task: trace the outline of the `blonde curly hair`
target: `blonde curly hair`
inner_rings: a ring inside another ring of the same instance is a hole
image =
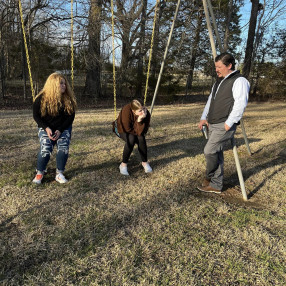
[[[75,112],[77,105],[75,97],[73,92],[65,76],[59,73],[55,72],[50,75],[47,79],[43,88],[40,92],[36,97],[43,95],[41,101],[41,116],[44,117],[45,115],[56,116],[58,115],[61,108],[64,107],[64,111],[70,115]],[[60,87],[60,83],[62,79],[65,80],[66,88],[65,92],[62,95]]]

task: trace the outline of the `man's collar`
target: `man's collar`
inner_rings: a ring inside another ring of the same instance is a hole
[[[232,72],[227,75],[224,79],[228,78],[229,76],[235,73],[236,73],[240,72],[237,70],[233,70]]]

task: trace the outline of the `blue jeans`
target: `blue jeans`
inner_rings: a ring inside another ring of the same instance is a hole
[[[46,132],[43,128],[39,128],[38,131],[38,135],[40,143],[40,150],[37,157],[37,171],[44,172],[48,163],[50,159],[51,154],[55,145],[57,145],[57,153],[56,158],[57,170],[63,172],[68,158],[72,127],[70,125],[70,127],[62,132],[60,136],[56,141],[50,140]]]

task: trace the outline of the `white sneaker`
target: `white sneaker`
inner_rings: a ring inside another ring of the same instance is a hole
[[[62,184],[69,182],[68,181],[63,174],[64,173],[58,173],[55,178],[56,181]]]
[[[120,173],[123,175],[129,176],[128,169],[127,171],[127,166],[122,166],[120,163],[119,170],[120,168]]]
[[[42,173],[38,171],[35,177],[32,182],[36,184],[41,184],[41,182],[43,178],[43,173]]]
[[[144,165],[142,163],[143,168],[144,166],[145,173],[151,173],[153,171],[151,167],[147,161]]]

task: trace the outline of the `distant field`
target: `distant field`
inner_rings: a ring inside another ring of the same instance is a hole
[[[153,113],[152,126],[147,136],[150,163],[154,172],[148,175],[144,174],[137,150],[132,155],[129,166],[130,178],[121,176],[118,169],[124,144],[110,131],[114,115],[112,109],[79,110],[76,116],[66,174],[69,181],[66,185],[60,185],[54,181],[55,171],[55,153],[50,161],[48,172],[41,187],[31,183],[35,173],[36,156],[39,147],[36,124],[30,110],[0,110],[0,285],[176,285],[285,285],[286,277],[286,131],[286,103],[273,103],[249,104],[244,117],[245,126],[253,155],[249,157],[239,126],[236,136],[240,161],[249,198],[245,203],[242,198],[233,155],[230,145],[225,154],[225,189],[221,195],[200,193],[195,187],[203,180],[205,168],[203,149],[205,142],[197,126],[204,104],[156,106]]]

